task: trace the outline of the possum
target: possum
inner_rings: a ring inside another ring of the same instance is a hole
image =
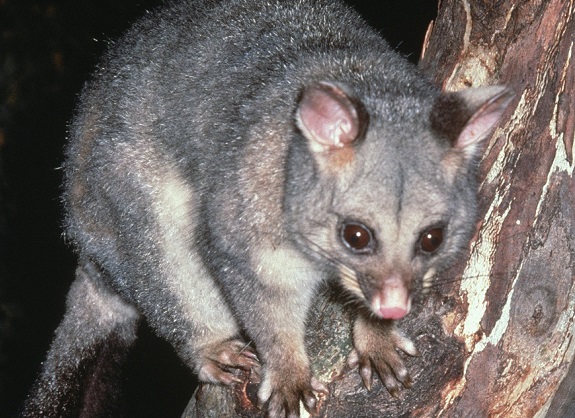
[[[168,341],[201,381],[231,386],[240,379],[235,370],[254,370],[260,377],[259,404],[269,418],[300,417],[300,401],[311,414],[318,413],[318,397],[328,389],[311,374],[304,338],[308,310],[320,285],[333,280],[353,300],[353,346],[349,363],[358,367],[367,387],[376,373],[392,395],[413,382],[398,350],[415,355],[416,347],[394,324],[410,312],[413,294],[466,250],[476,224],[477,166],[485,141],[497,126],[511,98],[507,88],[500,86],[474,88],[444,93],[395,51],[349,7],[337,0],[176,0],[148,13],[111,47],[84,88],[71,126],[64,167],[65,235],[79,256],[76,276],[68,296],[66,312],[24,409],[24,417],[111,416],[118,394],[115,384],[122,364],[135,340],[138,322],[145,320],[157,335]]]

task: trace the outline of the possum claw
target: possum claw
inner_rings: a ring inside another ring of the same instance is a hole
[[[245,342],[237,340],[228,340],[203,348],[200,353],[200,360],[198,366],[198,376],[201,381],[230,385],[243,382],[243,378],[239,376],[237,369],[248,371],[252,371],[254,374],[259,375],[260,365],[256,354]]]
[[[313,377],[300,375],[301,379],[294,378],[299,374],[274,373],[269,371],[263,374],[267,376],[261,384],[258,396],[262,409],[267,409],[266,414],[266,418],[300,418],[300,402],[311,415],[317,415],[320,409],[322,397],[329,393],[325,385]]]
[[[408,339],[400,334],[391,321],[370,320],[359,317],[354,324],[354,348],[348,356],[347,363],[350,368],[358,367],[363,383],[369,391],[372,387],[374,370],[378,375],[382,382],[393,397],[398,397],[402,386],[406,388],[412,388],[413,381],[403,361],[396,350],[400,349],[413,357],[420,354],[413,343]]]

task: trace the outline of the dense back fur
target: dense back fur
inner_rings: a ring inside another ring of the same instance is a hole
[[[455,139],[437,130],[429,115],[456,114],[463,122],[471,116],[461,111],[466,101],[452,100],[452,108],[431,112],[440,92],[425,80],[414,67],[391,50],[352,10],[339,2],[326,0],[308,1],[176,1],[140,21],[104,59],[96,75],[84,91],[78,116],[73,124],[66,168],[67,233],[82,255],[95,261],[110,279],[108,284],[131,303],[156,296],[152,265],[162,266],[165,261],[156,257],[158,217],[153,208],[159,191],[176,194],[180,180],[189,185],[183,216],[189,218],[189,246],[195,245],[217,284],[233,293],[236,286],[257,290],[257,281],[251,277],[267,250],[288,240],[317,262],[317,267],[327,275],[340,274],[343,266],[354,271],[351,277],[369,301],[381,276],[399,274],[417,282],[432,268],[439,270],[464,248],[472,231],[475,207],[474,156],[452,157]],[[350,146],[348,152],[330,152],[327,159],[310,149],[310,140],[297,128],[296,111],[305,87],[324,81],[337,85],[368,114],[365,136]],[[379,257],[368,259],[350,255],[338,235],[341,223],[347,218],[362,222],[376,233]],[[441,251],[432,257],[414,257],[419,235],[435,224],[450,227]],[[230,286],[221,271],[232,271]],[[169,176],[176,185],[169,189]]]
[[[315,193],[326,184],[317,184],[311,156],[296,156],[298,147],[305,149],[305,144],[295,127],[294,114],[302,88],[314,81],[331,80],[344,84],[362,100],[371,116],[369,141],[390,143],[384,146],[367,144],[362,153],[371,158],[369,171],[377,168],[391,189],[395,186],[396,160],[406,161],[405,168],[423,169],[424,158],[419,157],[422,147],[433,148],[436,162],[439,151],[432,138],[421,138],[420,134],[428,128],[428,111],[437,92],[418,75],[413,67],[399,57],[352,11],[337,1],[230,1],[180,1],[137,24],[118,47],[113,48],[101,65],[97,75],[84,91],[82,106],[73,128],[71,144],[68,153],[66,198],[68,213],[68,235],[83,252],[98,258],[109,251],[86,225],[107,220],[116,208],[124,212],[117,217],[128,218],[131,205],[136,215],[145,210],[147,196],[132,196],[133,190],[122,189],[120,176],[138,175],[138,164],[123,145],[138,142],[150,155],[150,164],[159,158],[176,169],[201,192],[203,221],[209,223],[199,234],[203,237],[210,231],[219,231],[218,237],[233,237],[233,241],[220,244],[243,251],[266,234],[270,240],[278,240],[299,215],[296,201],[284,202],[284,196],[308,192],[305,198],[324,199],[331,193]],[[218,215],[223,209],[233,224],[223,225]],[[319,206],[312,201],[305,205],[309,209],[325,210],[325,203]],[[119,260],[101,261],[104,268],[113,268]],[[101,193],[107,193],[108,208],[102,208]],[[108,164],[95,166],[85,163],[90,158]],[[355,176],[365,193],[370,194],[369,186]],[[375,153],[367,147],[388,148]],[[87,202],[77,205],[79,195]],[[92,184],[80,183],[89,176]],[[288,152],[293,162],[285,163]],[[389,194],[374,193],[372,198]],[[85,212],[78,215],[80,205]]]

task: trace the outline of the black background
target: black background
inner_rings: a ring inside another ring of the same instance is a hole
[[[67,123],[71,118],[78,93],[108,42],[117,38],[138,16],[162,2],[157,0],[0,0],[0,417],[15,416],[38,371],[55,329],[64,311],[65,295],[72,280],[75,266],[74,256],[61,237],[59,191],[62,173],[58,169],[61,163]],[[194,389],[194,377],[180,362],[167,344],[156,338],[143,324],[138,343],[126,366],[125,383],[129,417],[179,417]],[[418,59],[426,27],[435,17],[437,5],[435,0],[390,0],[354,1],[348,1],[396,48],[414,62]]]

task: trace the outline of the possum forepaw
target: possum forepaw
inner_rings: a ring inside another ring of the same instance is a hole
[[[200,361],[198,369],[198,376],[201,381],[230,385],[243,382],[242,374],[238,372],[241,370],[250,371],[259,376],[260,364],[256,354],[245,342],[238,340],[229,340],[212,345],[201,350]]]
[[[379,376],[382,382],[392,396],[398,397],[401,387],[409,388],[413,385],[413,381],[402,359],[398,353],[398,349],[412,356],[418,356],[419,352],[413,343],[399,332],[391,322],[376,321],[357,319],[354,325],[354,348],[348,356],[348,367],[353,368],[358,367],[360,375],[367,390],[372,389],[374,370]]]
[[[261,407],[266,410],[266,418],[300,418],[300,400],[306,409],[311,415],[316,415],[319,411],[321,404],[321,397],[327,395],[328,391],[325,385],[313,377],[307,372],[298,374],[299,373],[281,373],[267,372],[265,377],[260,386],[258,396]]]

